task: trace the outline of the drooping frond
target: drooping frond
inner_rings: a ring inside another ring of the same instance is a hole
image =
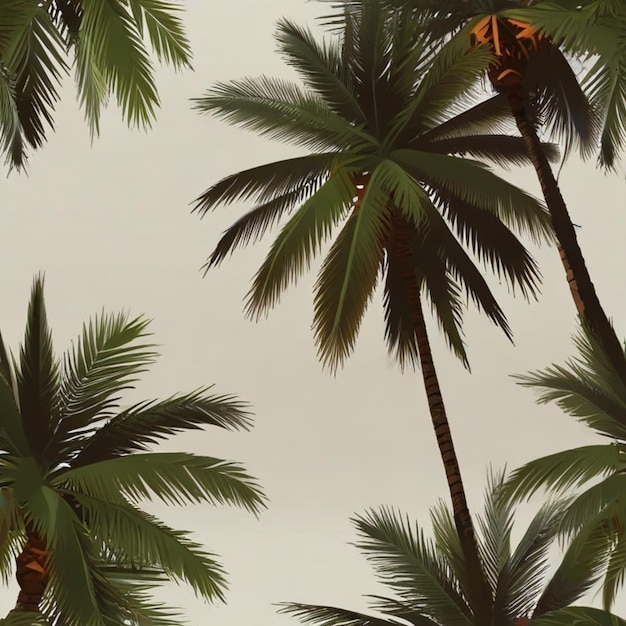
[[[124,559],[140,570],[144,567],[156,566],[161,569],[170,577],[188,583],[197,594],[208,600],[224,600],[224,593],[227,587],[224,570],[216,560],[214,555],[207,552],[198,544],[190,540],[187,533],[170,528],[152,516],[125,502],[116,502],[106,498],[95,497],[72,490],[71,495],[80,505],[84,516],[84,523],[88,527],[93,540],[116,554],[118,558]]]
[[[369,180],[359,205],[351,215],[333,244],[321,268],[315,287],[315,309],[313,327],[320,360],[334,371],[353,350],[361,321],[376,285],[383,254],[385,230],[386,195],[381,170],[377,167]]]
[[[538,200],[525,192],[498,177],[482,163],[445,155],[403,149],[392,152],[391,158],[407,168],[417,180],[424,180],[436,191],[441,187],[447,195],[451,195],[485,210],[492,211],[503,223],[538,242],[551,240],[553,236],[549,214]]]
[[[347,172],[343,168],[332,175],[320,188],[317,192],[307,199],[281,230],[274,242],[265,260],[257,272],[247,298],[246,312],[248,316],[259,318],[277,303],[283,291],[309,268],[311,261],[318,252],[322,243],[328,238],[334,228],[344,217],[353,200],[356,190]]]

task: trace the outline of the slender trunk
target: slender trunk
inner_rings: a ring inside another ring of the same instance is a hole
[[[537,174],[559,243],[558,248],[565,271],[568,283],[577,311],[601,345],[622,380],[626,382],[626,358],[623,348],[602,307],[589,274],[565,203],[548,161],[542,149],[534,127],[530,122],[526,113],[523,96],[519,85],[506,90],[514,118],[526,145],[527,150]]]
[[[49,574],[47,565],[49,554],[45,541],[33,533],[29,533],[27,541],[22,551],[18,556],[16,560],[17,569],[16,576],[20,589],[16,606],[18,610],[25,611],[38,612],[44,594],[48,583]]]
[[[469,573],[474,581],[479,581],[480,599],[477,607],[476,626],[490,626],[492,597],[490,587],[485,579],[474,528],[468,505],[446,411],[432,354],[424,318],[419,285],[416,278],[410,243],[401,241],[403,228],[396,228],[396,251],[409,304],[429,410],[445,472],[452,503],[454,520]]]

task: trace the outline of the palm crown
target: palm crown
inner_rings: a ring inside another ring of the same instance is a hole
[[[224,233],[206,265],[218,265],[234,249],[255,240],[292,212],[255,277],[247,301],[247,314],[259,317],[275,304],[290,283],[295,282],[334,231],[341,227],[322,265],[315,288],[314,332],[322,360],[335,369],[353,349],[363,314],[381,275],[385,277],[385,302],[388,346],[403,362],[415,360],[417,352],[403,280],[402,262],[414,268],[415,289],[427,292],[448,341],[462,360],[466,359],[460,328],[464,292],[497,324],[509,333],[505,317],[464,245],[525,294],[533,294],[539,276],[534,262],[510,229],[521,231],[537,240],[550,235],[549,217],[537,200],[495,175],[483,163],[460,157],[465,154],[503,164],[523,162],[527,155],[521,138],[496,133],[506,125],[507,105],[500,95],[459,113],[461,104],[470,100],[475,82],[492,57],[485,48],[466,54],[466,42],[451,42],[433,59],[426,36],[409,16],[400,12],[387,21],[378,3],[364,2],[361,12],[347,15],[342,40],[318,44],[310,33],[285,20],[279,23],[277,39],[283,57],[299,74],[306,87],[266,77],[216,84],[195,106],[241,126],[313,150],[310,154],[256,167],[227,177],[205,191],[195,206],[202,215],[215,206],[253,198],[257,204]],[[554,148],[545,145],[546,152],[554,157]]]
[[[141,318],[131,319],[126,315],[101,315],[84,326],[81,337],[60,363],[54,355],[43,301],[43,280],[37,279],[32,290],[25,340],[17,362],[12,367],[0,338],[0,572],[6,581],[17,556],[17,576],[21,589],[16,612],[43,613],[51,620],[68,626],[138,624],[149,617],[154,624],[172,625],[180,622],[151,601],[141,580],[150,585],[165,577],[185,581],[205,599],[222,599],[226,585],[223,569],[216,559],[191,540],[186,533],[170,528],[139,508],[139,501],[156,497],[168,504],[204,502],[239,505],[257,514],[264,505],[264,498],[256,482],[238,464],[211,457],[182,453],[151,453],[150,447],[178,432],[212,425],[228,429],[248,428],[250,421],[244,405],[234,397],[210,394],[205,390],[173,396],[166,400],[142,402],[120,410],[119,396],[154,359],[153,347],[145,342],[147,322]]]
[[[7,155],[7,161],[18,168],[24,166],[27,148],[39,148],[45,140],[46,126],[52,127],[54,103],[59,99],[58,86],[63,76],[69,73],[71,65],[68,57],[73,57],[78,95],[92,133],[98,133],[100,113],[109,96],[114,94],[125,118],[132,124],[146,126],[150,124],[159,101],[154,79],[153,66],[147,46],[149,42],[156,59],[179,68],[190,67],[191,52],[182,23],[177,14],[181,7],[169,0],[22,0],[3,0],[0,4],[0,151]]]
[[[394,592],[394,597],[372,596],[371,606],[381,617],[335,607],[297,603],[284,603],[280,611],[295,616],[303,623],[319,626],[400,626],[407,623],[416,626],[467,626],[486,623],[501,626],[568,626],[572,624],[625,626],[626,622],[604,611],[584,606],[573,606],[600,578],[603,560],[598,557],[606,543],[606,536],[601,532],[581,534],[569,543],[559,564],[549,577],[547,572],[551,548],[558,533],[560,518],[567,505],[566,501],[555,501],[545,504],[533,518],[516,546],[512,546],[511,539],[515,516],[515,507],[498,496],[504,474],[497,473],[490,478],[482,515],[477,517],[480,550],[485,579],[489,582],[490,598],[486,613],[477,603],[484,602],[464,558],[457,532],[448,509],[442,503],[431,510],[432,538],[428,538],[422,528],[389,507],[371,511],[353,519],[359,535],[356,546],[363,552],[382,582]],[[485,623],[477,619],[481,613],[488,616]]]

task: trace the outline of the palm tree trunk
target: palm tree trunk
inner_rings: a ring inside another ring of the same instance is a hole
[[[23,611],[38,612],[44,594],[47,586],[49,577],[48,566],[49,553],[47,549],[46,542],[33,533],[29,533],[27,541],[22,551],[18,556],[16,560],[17,569],[16,576],[20,589],[17,602],[16,609]]]
[[[474,528],[465,493],[459,464],[454,445],[441,390],[433,358],[423,312],[419,286],[414,269],[411,244],[402,240],[402,233],[407,231],[401,227],[395,229],[395,240],[397,257],[401,270],[411,313],[411,318],[416,340],[424,385],[430,414],[445,472],[452,503],[454,521],[468,568],[473,580],[480,581],[481,597],[480,607],[482,615],[475,615],[477,626],[490,626],[492,597],[490,587],[485,579]]]
[[[551,215],[554,228],[559,244],[558,248],[565,271],[571,294],[579,314],[602,346],[621,379],[626,381],[626,358],[623,348],[602,307],[589,274],[565,203],[548,161],[542,149],[534,127],[530,122],[526,114],[524,100],[520,85],[516,85],[506,90],[512,113],[524,141],[541,186],[547,207]]]

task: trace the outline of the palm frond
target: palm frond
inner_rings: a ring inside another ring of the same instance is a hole
[[[424,608],[435,621],[451,626],[472,624],[472,615],[458,590],[458,584],[442,556],[437,551],[431,541],[424,538],[423,533],[417,526],[411,527],[407,519],[403,519],[391,509],[384,508],[379,511],[371,511],[364,515],[353,518],[360,538],[356,545],[371,563],[382,582],[388,585],[405,601],[415,608]]]
[[[50,575],[50,589],[56,609],[64,618],[69,626],[84,624],[96,626],[104,626],[103,609],[106,604],[123,605],[123,600],[100,574],[95,564],[95,548],[82,525],[67,502],[54,490],[44,485],[27,500],[24,506],[26,520],[39,536],[46,537],[51,552]]]
[[[182,10],[181,6],[173,2],[165,0],[130,0],[129,5],[139,34],[143,35],[145,27],[149,40],[158,60],[166,64],[170,64],[176,69],[191,68],[191,60],[192,54],[190,44],[186,36],[182,20],[178,15]]]
[[[289,20],[282,18],[278,23],[276,39],[279,45],[279,51],[288,64],[292,66],[312,91],[322,98],[329,107],[340,116],[358,123],[366,123],[366,118],[355,95],[354,79],[342,62],[340,45],[336,42],[318,44],[309,29],[301,27]]]
[[[11,83],[22,137],[33,148],[39,148],[45,140],[46,126],[53,128],[52,112],[59,97],[58,89],[62,76],[68,72],[64,51],[64,43],[55,27],[45,6],[38,2],[27,2],[28,13],[24,12],[20,21],[14,24],[11,37],[2,51],[1,69]],[[12,163],[17,166],[23,165],[25,151],[21,150],[16,154],[17,160]],[[21,141],[17,137],[16,128],[14,127],[12,147],[19,149]],[[3,123],[3,129],[9,130]]]
[[[123,116],[130,124],[145,128],[151,124],[159,101],[154,82],[153,68],[139,29],[139,25],[123,5],[112,0],[89,0],[83,2],[80,35],[77,45],[77,56],[80,61],[77,66],[79,98],[84,107],[92,132],[97,132],[100,108],[105,100],[105,94],[114,93]],[[155,23],[151,21],[151,31],[156,34]],[[143,1],[145,7],[156,3]]]
[[[464,156],[468,155],[476,159],[491,161],[495,164],[507,168],[511,165],[529,165],[530,159],[523,138],[509,135],[487,134],[476,134],[474,135],[458,135],[453,137],[436,140],[429,144],[429,148],[439,153],[443,154]],[[543,143],[542,146],[545,154],[549,161],[555,162],[559,160],[559,154],[558,145],[550,143]]]
[[[203,112],[209,112],[229,122],[278,140],[286,141],[317,150],[351,149],[358,146],[372,145],[372,138],[358,126],[352,125],[332,111],[323,101],[290,82],[264,76],[255,78],[216,84],[200,98],[194,100],[195,108]]]
[[[340,608],[327,606],[297,603],[280,603],[280,608],[277,612],[281,614],[287,614],[296,617],[301,623],[310,624],[317,626],[402,626],[402,623],[398,621],[378,618],[361,613]]]
[[[229,504],[242,507],[256,514],[265,506],[264,497],[257,483],[239,464],[214,458],[183,453],[146,453],[122,456],[80,467],[59,472],[52,483],[59,487],[78,491],[97,498],[114,501],[116,492],[134,501],[144,498],[151,499],[155,496],[167,504],[182,505],[186,503],[209,502],[215,504]]]
[[[43,460],[45,448],[52,436],[51,423],[57,412],[55,403],[59,377],[59,367],[54,354],[50,330],[48,326],[43,292],[44,286],[44,278],[40,276],[35,279],[31,292],[24,343],[21,348],[19,369],[16,373],[17,385],[19,395],[20,411],[23,429],[32,452],[39,461]]]
[[[547,613],[530,621],[528,626],[570,626],[573,624],[583,624],[586,626],[626,626],[626,620],[602,610],[596,608],[580,606],[572,606]]]
[[[524,616],[532,613],[544,587],[544,578],[550,567],[550,550],[559,529],[559,520],[565,505],[564,501],[545,503],[533,518],[500,574],[495,601],[496,606],[502,606],[508,618],[513,619],[518,616]]]
[[[169,577],[187,582],[197,594],[208,600],[224,600],[224,593],[227,587],[223,568],[216,560],[214,555],[207,552],[198,544],[190,540],[187,533],[170,528],[152,516],[127,503],[118,503],[106,498],[102,499],[71,490],[65,493],[80,505],[84,514],[84,522],[94,540],[115,552],[118,558],[125,558],[140,571],[144,567],[159,566]]]
[[[583,528],[571,541],[559,565],[538,600],[533,613],[533,618],[541,616],[549,612],[569,607],[587,593],[601,578],[604,573],[610,552],[611,538],[604,524],[599,526]]]
[[[443,190],[439,190],[437,194],[441,213],[452,227],[461,243],[488,268],[493,272],[499,280],[504,279],[513,292],[518,289],[526,299],[537,298],[538,286],[541,281],[541,273],[535,261],[528,251],[511,230],[505,226],[499,218],[491,212],[448,194]]]
[[[252,423],[246,404],[231,395],[207,394],[208,389],[201,389],[188,394],[180,394],[163,401],[146,401],[133,406],[119,413],[94,433],[81,447],[80,451],[72,463],[72,467],[80,467],[138,451],[145,451],[162,440],[185,430],[199,430],[208,425],[217,426],[229,430],[248,429]]]
[[[356,190],[346,170],[342,169],[333,174],[319,189],[316,193],[307,199],[280,231],[265,260],[255,275],[252,286],[247,297],[246,314],[257,319],[277,303],[283,291],[300,277],[309,267],[311,261],[318,252],[323,241],[327,239],[338,222],[345,217],[347,210],[351,206]]]
[[[115,315],[102,314],[83,326],[82,333],[72,350],[66,352],[58,397],[59,415],[51,445],[61,449],[82,447],[83,443],[75,441],[93,428],[96,422],[110,418],[117,405],[121,391],[132,388],[138,374],[145,371],[148,365],[154,362],[156,355],[151,344],[141,341],[148,335],[146,331],[149,321],[140,316],[131,320],[126,313]]]
[[[512,472],[502,489],[502,493],[508,498],[522,499],[527,498],[541,488],[551,489],[557,492],[563,492],[572,487],[581,485],[590,480],[617,470],[623,466],[624,452],[621,446],[611,444],[584,446],[551,454],[531,461]]]
[[[421,137],[424,140],[442,140],[474,134],[495,133],[509,131],[514,127],[511,119],[510,106],[505,94],[497,94],[463,111],[458,113],[423,133]]]
[[[384,236],[386,227],[386,214],[388,196],[384,187],[382,168],[378,166],[374,171],[367,184],[361,201],[337,237],[323,263],[315,287],[315,306],[313,329],[320,359],[334,371],[353,350],[361,321],[377,283],[379,267],[383,257]]]
[[[600,433],[618,439],[626,439],[626,385],[617,373],[599,343],[588,330],[583,327],[574,337],[577,356],[568,360],[565,367],[554,364],[544,370],[516,377],[521,385],[539,389],[539,403],[555,401],[559,407],[567,413],[586,423]]]
[[[606,571],[603,582],[602,597],[604,610],[610,610],[616,599],[619,588],[623,585],[626,573],[626,542],[624,529],[622,529],[615,538],[611,549]]]
[[[419,362],[419,354],[416,339],[414,326],[411,315],[411,309],[404,278],[402,274],[395,249],[387,249],[382,268],[385,278],[383,300],[385,323],[385,339],[388,349],[389,355],[395,358],[403,370],[407,365],[417,366]]]
[[[335,168],[350,161],[350,156],[341,151],[330,151],[297,157],[262,165],[227,176],[213,185],[197,198],[194,209],[202,216],[219,204],[227,205],[236,202],[241,202],[251,199],[260,202],[269,201],[288,193],[303,192],[309,187],[317,184]],[[358,154],[352,157],[358,159]]]
[[[391,158],[408,169],[416,179],[425,181],[436,191],[441,188],[446,192],[478,207],[493,212],[503,223],[521,233],[529,235],[535,242],[551,241],[553,237],[550,216],[537,199],[495,175],[482,163],[461,158],[412,150],[401,149],[392,151]]]

